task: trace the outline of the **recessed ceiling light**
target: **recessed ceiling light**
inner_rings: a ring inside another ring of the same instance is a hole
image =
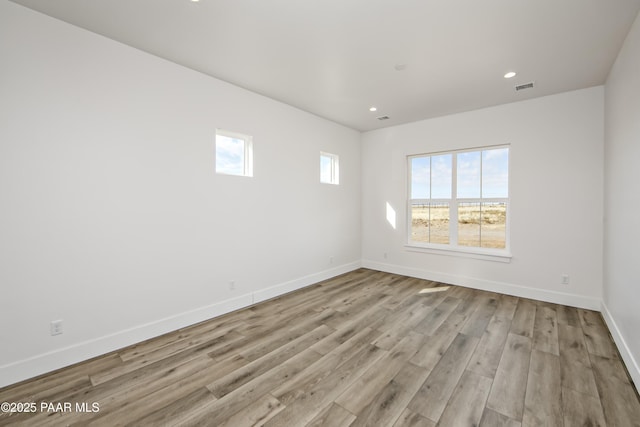
[[[373,112],[377,111],[377,108],[374,106],[373,106],[369,108],[369,111]]]
[[[507,72],[504,76],[504,78],[509,79],[517,75],[515,74],[517,73],[510,71],[512,72]]]

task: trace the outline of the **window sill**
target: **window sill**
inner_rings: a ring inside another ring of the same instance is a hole
[[[506,250],[496,250],[477,248],[447,247],[421,246],[413,244],[406,244],[405,247],[407,251],[442,255],[447,256],[460,257],[484,260],[497,262],[510,263],[512,256],[510,252]]]

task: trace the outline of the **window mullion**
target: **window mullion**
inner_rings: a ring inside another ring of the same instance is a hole
[[[480,195],[479,212],[480,210],[479,219],[479,231],[478,229],[479,237],[479,246],[482,247],[482,240],[483,218],[483,209],[484,205],[483,200],[483,155],[484,151],[480,151]]]
[[[252,141],[245,139],[244,147],[245,165],[245,175],[248,176],[252,176],[253,174],[252,160],[253,156],[253,152]]]
[[[430,203],[429,204],[427,222],[428,228],[427,237],[427,241],[431,243],[431,224],[432,226],[431,217],[431,206],[433,202],[433,158],[431,155],[429,158],[429,195],[428,193]]]
[[[452,181],[451,198],[449,211],[450,213],[449,227],[450,239],[450,244],[454,246],[458,246],[458,214],[457,191],[457,153],[452,156]]]

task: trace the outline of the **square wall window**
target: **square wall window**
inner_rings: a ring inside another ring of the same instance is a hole
[[[253,176],[253,161],[252,136],[217,129],[216,134],[215,154],[216,156],[216,173],[249,177]]]
[[[338,185],[339,183],[339,159],[338,155],[328,153],[324,152],[320,152],[320,182],[323,183]]]

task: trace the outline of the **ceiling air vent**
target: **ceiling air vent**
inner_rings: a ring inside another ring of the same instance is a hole
[[[534,87],[534,82],[531,82],[523,84],[519,85],[516,85],[515,88],[516,91],[519,91],[532,88]]]
[[[389,118],[389,116],[381,116],[377,117],[377,119],[382,121],[383,120],[388,120]]]

